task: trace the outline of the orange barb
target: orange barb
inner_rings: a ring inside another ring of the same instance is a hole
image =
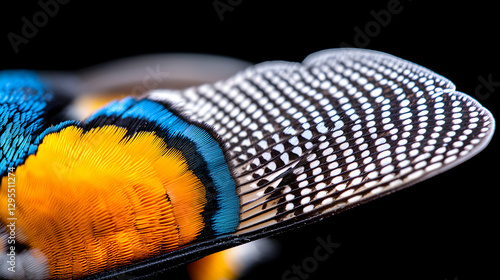
[[[204,186],[189,168],[181,152],[166,146],[164,141],[152,132],[137,133],[131,138],[123,138],[127,132],[125,128],[110,126],[93,129],[85,133],[80,128],[71,126],[45,137],[36,154],[29,157],[16,171],[16,212],[18,232],[28,247],[39,249],[48,260],[51,277],[63,278],[70,277],[79,277],[111,269],[172,250],[196,238],[203,228],[202,210],[206,202]],[[0,188],[0,220],[5,224],[7,216],[7,188]],[[7,184],[5,176],[1,185]]]

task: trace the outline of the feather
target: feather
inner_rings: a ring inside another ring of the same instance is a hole
[[[332,49],[309,55],[302,64],[283,62],[266,62],[250,68],[225,81],[179,91],[152,91],[147,98],[165,101],[172,100],[194,120],[209,124],[224,140],[236,181],[241,204],[239,225],[236,235],[271,227],[279,227],[281,223],[296,224],[310,219],[315,220],[344,210],[419,182],[446,170],[468,159],[483,149],[491,139],[494,129],[494,120],[491,114],[471,97],[456,90],[452,82],[428,69],[390,55],[374,51],[351,49]]]
[[[150,164],[165,173],[143,173],[159,188],[154,197],[157,203],[136,204],[141,214],[130,218],[130,231],[139,236],[159,233],[147,226],[147,212],[139,209],[167,204],[169,216],[164,229],[176,241],[169,245],[132,256],[128,253],[119,261],[113,248],[103,249],[99,254],[110,258],[91,269],[85,267],[88,248],[79,248],[79,256],[57,256],[71,261],[61,270],[46,253],[35,246],[25,251],[31,262],[24,274],[45,277],[54,271],[73,271],[74,275],[87,276],[91,279],[107,279],[118,276],[146,276],[157,274],[220,250],[313,223],[345,210],[417,183],[464,162],[484,149],[491,139],[495,128],[495,121],[491,113],[467,94],[457,91],[451,81],[423,67],[402,59],[375,51],[355,49],[331,49],[312,54],[301,63],[279,61],[262,63],[248,68],[227,79],[182,90],[153,90],[138,98],[128,98],[112,102],[83,121],[67,121],[48,127],[52,102],[43,98],[52,97],[38,81],[11,86],[5,73],[0,76],[0,127],[2,151],[1,171],[4,175],[14,167],[46,184],[38,189],[28,180],[24,180],[24,192],[49,194],[45,202],[56,209],[78,209],[86,198],[65,201],[65,191],[95,193],[102,187],[108,197],[99,197],[104,205],[117,195],[104,185],[90,187],[87,183],[98,168],[103,181],[119,190],[123,184],[136,188],[140,175],[130,182],[127,172],[137,174]],[[120,233],[107,226],[96,235],[96,229],[88,226],[93,222],[83,214],[69,211],[65,221],[50,218],[55,227],[66,229],[57,234],[66,251],[71,252],[76,243],[68,240],[79,236],[74,229],[90,233],[89,240],[118,240]],[[37,126],[31,130],[22,128],[13,141],[7,139],[13,129],[9,119],[19,116],[11,112],[12,107]],[[71,156],[75,150],[86,157],[89,167],[81,166],[79,176],[68,176],[75,168],[50,168],[56,166],[78,166]],[[149,147],[153,150],[150,161],[134,160],[123,169],[121,159],[110,162],[107,158],[139,159]],[[27,106],[18,100],[24,95],[35,92],[41,106]],[[33,239],[42,240],[49,232],[39,231],[35,236],[23,236],[23,243],[34,245]],[[112,224],[113,216],[98,210],[102,225]],[[6,203],[7,178],[3,176],[0,203]],[[130,192],[140,198],[154,189],[142,185],[141,192]],[[27,217],[25,222],[35,231],[41,226]],[[123,247],[137,247],[133,240],[121,239]],[[174,238],[178,230],[189,233],[178,240]],[[30,209],[43,204],[28,203],[23,206]],[[112,166],[113,179],[108,176],[106,166]],[[5,224],[7,215],[3,206],[1,218]],[[57,185],[57,197],[49,192]],[[70,147],[84,141],[88,146]],[[173,170],[177,170],[178,178],[172,178]],[[140,225],[135,224],[134,218],[140,218]],[[27,168],[36,163],[40,168]],[[155,237],[156,241],[170,236]],[[70,187],[60,182],[72,182]]]

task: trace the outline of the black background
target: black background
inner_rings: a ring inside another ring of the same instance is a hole
[[[301,61],[308,54],[323,49],[337,47],[342,43],[387,52],[424,66],[452,80],[460,90],[478,98],[485,107],[497,114],[500,89],[500,70],[498,8],[492,3],[477,1],[434,1],[400,1],[401,12],[392,15],[388,24],[372,31],[369,42],[355,43],[356,27],[362,30],[374,22],[373,13],[387,8],[389,0],[341,3],[323,1],[278,1],[220,0],[219,3],[233,3],[232,10],[224,12],[222,22],[211,1],[170,1],[160,5],[154,1],[115,2],[74,0],[59,6],[59,11],[24,44],[20,44],[17,54],[8,38],[10,32],[21,35],[23,17],[30,19],[40,8],[36,1],[0,4],[0,69],[13,68],[72,70],[119,58],[146,53],[191,52],[224,55],[256,63],[269,60]],[[490,145],[479,155],[452,170],[412,187],[340,214],[317,224],[278,236],[282,249],[279,259],[253,271],[248,279],[281,279],[283,272],[312,255],[317,243],[316,238],[329,236],[341,246],[325,261],[319,263],[317,270],[309,274],[307,279],[490,279],[498,277],[499,247],[498,166],[498,137],[494,137]],[[483,86],[478,97],[476,90],[481,84],[481,77],[497,82],[488,90]]]

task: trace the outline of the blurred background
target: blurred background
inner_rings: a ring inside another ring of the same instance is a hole
[[[498,117],[498,95],[500,91],[500,69],[498,8],[491,2],[430,1],[392,0],[341,3],[322,1],[276,1],[220,0],[196,1],[135,1],[127,4],[123,1],[42,0],[0,3],[0,69],[21,68],[44,70],[76,70],[121,58],[143,54],[176,52],[212,54],[236,58],[253,64],[270,60],[302,61],[308,54],[324,49],[345,46],[359,47],[383,51],[422,65],[448,78],[456,84],[458,90],[473,96]],[[499,152],[497,135],[482,153],[458,167],[417,185],[340,214],[313,225],[273,237],[278,249],[275,258],[251,269],[243,279],[420,279],[454,280],[498,278],[500,240],[498,190]],[[313,270],[311,258],[322,237],[340,245],[323,261],[318,261]],[[189,279],[184,267],[173,271],[174,279]],[[308,269],[302,274],[285,273],[305,264]]]

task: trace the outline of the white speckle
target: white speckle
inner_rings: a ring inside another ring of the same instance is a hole
[[[323,122],[319,123],[316,127],[316,128],[318,132],[323,134],[328,132],[328,130],[325,126]]]
[[[317,193],[315,198],[317,199],[325,197],[327,193],[326,191],[321,191]]]
[[[348,199],[348,203],[352,203],[356,202],[362,198],[362,196],[360,195],[356,195],[358,196],[355,196],[351,198]]]
[[[359,176],[361,174],[361,170],[357,169],[349,173],[349,177],[352,178]]]
[[[413,157],[418,155],[419,153],[419,151],[415,149],[413,151],[412,149],[409,153],[410,156]]]
[[[410,174],[407,178],[409,179],[407,180],[413,180],[417,178],[418,178],[424,174],[424,171],[423,170],[419,170],[415,172]]]
[[[343,177],[341,176],[336,176],[338,177],[334,177],[331,182],[331,184],[333,184],[334,185],[339,183],[343,181]],[[336,169],[340,171],[342,170],[338,169]]]
[[[424,151],[426,152],[430,152],[435,149],[435,147],[431,145],[424,147]]]
[[[413,114],[410,112],[406,112],[408,113],[404,113],[400,115],[400,120],[403,120],[411,118]]]
[[[330,197],[325,199],[320,203],[323,205],[331,204],[333,202],[333,198]]]
[[[441,154],[438,155],[433,157],[430,162],[432,163],[440,161],[445,157]]]
[[[302,149],[300,147],[297,147],[293,148],[291,152],[299,156],[303,155],[302,154]]]
[[[347,138],[345,136],[341,136],[337,138],[336,141],[337,143],[341,143],[345,142]]]
[[[307,180],[305,181],[300,182],[298,186],[299,188],[303,188],[309,185],[309,183]]]
[[[324,183],[318,183],[315,187],[316,190],[320,190],[326,187],[326,184]]]
[[[263,140],[258,143],[258,144],[262,149],[266,149],[267,147],[267,142]]]
[[[376,139],[375,143],[375,147],[376,146],[382,145],[382,144],[387,142],[388,141],[384,138],[378,138],[380,139]]]
[[[372,97],[376,97],[380,95],[381,93],[382,95],[383,90],[382,92],[382,88],[379,87],[374,89],[370,92],[370,94]],[[372,86],[373,88],[373,85]]]
[[[341,136],[343,133],[343,131],[342,130],[338,130],[332,133],[332,138],[336,138]]]
[[[276,145],[273,149],[279,152],[279,153],[283,153],[285,150],[284,145],[280,143],[281,144]]]
[[[283,153],[280,157],[281,160],[286,164],[290,163],[289,162],[289,157],[287,153]]]
[[[328,142],[324,142],[322,143],[317,147],[321,150],[326,149],[329,145],[329,143]]]
[[[319,166],[320,162],[319,160],[316,160],[310,163],[310,168],[312,169],[318,166]]]
[[[311,197],[307,196],[309,197],[305,197],[301,199],[300,203],[303,205],[309,203],[311,199]]]
[[[313,205],[309,205],[305,207],[304,206],[303,212],[306,213],[304,212],[309,212],[313,210],[314,208],[314,206]]]
[[[306,130],[300,135],[304,138],[310,140],[312,138],[312,134],[310,130]]]
[[[334,154],[330,155],[326,158],[326,160],[327,162],[331,162],[336,163],[334,162],[337,158],[338,157]],[[330,166],[329,167],[331,170]]]
[[[392,162],[392,158],[390,157],[385,157],[387,158],[383,158],[380,162],[380,165],[383,166],[384,166],[391,163]]]
[[[350,155],[352,154],[352,149],[348,149],[350,150],[346,150],[344,153],[344,156],[348,156],[346,159],[345,160],[346,163],[350,163],[354,161],[355,161],[355,156],[349,156]]]
[[[332,169],[331,173],[330,171],[330,176],[334,176],[340,174],[342,170],[341,168],[336,168],[336,169]],[[334,162],[336,163],[333,163],[333,168],[336,166],[338,166],[338,163]]]
[[[311,189],[309,188],[305,188],[301,190],[301,195],[304,196],[309,194],[310,192],[311,194]]]
[[[342,197],[346,197],[352,195],[354,193],[354,189],[349,189],[345,191],[339,196]]]
[[[428,172],[435,170],[441,167],[442,165],[442,163],[440,162],[436,162],[438,163],[435,163],[427,167],[425,170]]]
[[[271,154],[267,152],[266,152],[262,154],[262,158],[263,158],[267,161],[269,161],[271,158]]]
[[[297,131],[292,127],[286,127],[283,131],[284,134],[293,135],[295,135]]]
[[[347,168],[347,170],[352,170],[357,168],[358,167],[358,163],[356,162],[349,164]]]
[[[380,151],[378,152],[383,151],[389,149],[391,147],[390,144],[386,143],[387,144],[383,144],[377,147],[377,151]],[[386,140],[384,138],[380,138],[378,139],[377,140],[377,141],[381,139],[384,139],[384,143],[385,141]]]
[[[406,149],[407,148],[403,146],[401,147],[396,148],[395,153],[398,154],[404,152]]]
[[[349,147],[349,143],[347,142],[345,142],[340,145],[340,149],[344,150],[348,148]]]
[[[407,107],[410,103],[411,102],[407,99],[404,99],[400,104],[401,107]]]
[[[298,145],[299,143],[299,141],[297,137],[295,136],[289,139],[289,143],[293,145]]]
[[[453,147],[457,147],[455,148],[463,146],[463,142],[459,141],[453,143]]]
[[[386,150],[382,152],[377,156],[377,159],[379,159],[387,157],[391,154],[391,151],[387,150]]]
[[[387,174],[393,171],[394,170],[394,166],[392,165],[387,165],[389,166],[385,166],[380,172],[382,174]]]
[[[447,154],[448,156],[453,155],[459,152],[459,150],[458,149],[454,149],[447,152]]]
[[[447,164],[448,164],[456,160],[458,158],[456,157],[458,156],[454,155],[450,157],[445,159],[444,163]]]
[[[302,174],[297,177],[297,181],[301,181],[306,179],[307,178],[307,174],[303,173],[305,174]]]
[[[375,164],[371,163],[372,164],[367,164],[369,165],[365,166],[364,172],[366,173],[370,172],[374,170],[376,166]]]
[[[367,158],[363,159],[363,164],[367,164],[373,161],[373,158],[371,157],[365,157]]]
[[[430,157],[430,153],[426,153],[421,155],[420,155],[416,158],[415,158],[414,162],[418,162],[426,159]]]
[[[329,147],[330,148],[325,149],[322,153],[323,156],[327,156],[333,153],[334,149],[333,151],[333,148]]]
[[[398,165],[398,167],[403,168],[407,166],[411,163],[410,160],[403,160],[405,161],[401,161]]]
[[[367,178],[374,179],[377,177],[378,177],[378,173],[377,171],[374,171],[370,172],[367,176]]]

